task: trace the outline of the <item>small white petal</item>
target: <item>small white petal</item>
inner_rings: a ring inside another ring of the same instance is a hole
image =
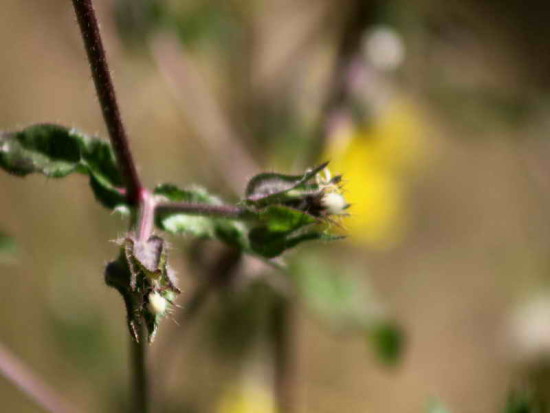
[[[342,214],[347,206],[347,202],[341,194],[335,192],[325,193],[321,201],[322,204],[329,214],[335,215]]]
[[[151,292],[148,297],[148,309],[152,314],[156,315],[160,315],[164,314],[167,310],[168,306],[168,301],[157,292]]]

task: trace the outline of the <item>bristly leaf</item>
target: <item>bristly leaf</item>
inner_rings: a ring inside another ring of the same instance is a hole
[[[160,320],[166,315],[165,311],[152,311],[149,305],[149,297],[153,294],[158,295],[170,305],[175,297],[180,292],[175,283],[175,276],[167,264],[166,246],[163,239],[156,236],[152,236],[145,242],[128,237],[121,241],[121,251],[118,258],[107,266],[105,273],[105,280],[108,285],[117,289],[123,297],[126,306],[129,331],[135,340],[139,340],[139,330],[143,319],[148,333],[148,342],[153,341],[157,331]]]
[[[315,224],[319,223],[318,219],[306,213],[293,208],[279,205],[271,205],[258,211],[258,218],[259,224],[252,228],[249,233],[250,249],[255,253],[268,258],[272,258],[280,255],[286,250],[294,247],[303,242],[313,240],[322,240],[329,241],[341,239],[341,236],[334,236],[315,229]]]
[[[0,167],[10,173],[20,176],[25,176],[32,173],[39,173],[52,178],[61,178],[73,173],[89,174],[91,186],[97,199],[105,206],[111,209],[125,202],[125,197],[120,188],[122,184],[121,177],[117,167],[115,157],[109,142],[85,135],[73,129],[53,124],[37,124],[15,132],[0,132]]]
[[[182,234],[195,236],[201,238],[207,238],[218,239],[231,245],[246,249],[248,243],[246,235],[246,228],[243,223],[222,218],[216,218],[191,215],[180,212],[164,212],[156,214],[156,226],[162,230],[172,234]],[[174,185],[170,184],[161,184],[155,188],[154,194],[169,201],[179,202],[200,203],[212,205],[221,205],[222,201],[217,197],[208,193],[205,189],[198,187],[193,187],[189,189],[181,189]]]
[[[259,219],[269,231],[276,232],[284,232],[293,231],[308,225],[318,223],[315,218],[308,214],[292,208],[278,205],[271,205],[259,211],[258,215]]]
[[[264,173],[254,176],[248,183],[245,193],[246,200],[250,203],[260,206],[276,203],[284,198],[292,190],[306,184],[328,165],[328,161],[308,171],[301,175],[288,175],[276,173]]]
[[[285,232],[271,231],[263,225],[252,229],[249,233],[250,249],[254,253],[267,258],[273,258],[278,256],[287,250],[293,248],[302,243],[308,241],[321,240],[328,241],[341,240],[342,236],[334,236],[323,232],[302,230]]]

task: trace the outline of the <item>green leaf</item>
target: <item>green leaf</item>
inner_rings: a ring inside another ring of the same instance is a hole
[[[67,129],[59,126],[47,125],[35,125],[18,132],[0,133],[0,166],[12,174],[23,176],[32,173],[40,173],[53,178],[63,177],[79,169],[81,156],[79,139],[71,134]]]
[[[259,213],[259,219],[263,222],[266,229],[273,232],[284,232],[293,231],[300,228],[318,222],[315,218],[308,214],[292,208],[278,205],[272,205],[262,209]]]
[[[181,234],[190,235],[201,238],[207,238],[218,239],[229,244],[243,248],[247,248],[248,244],[246,235],[247,229],[243,223],[229,219],[208,217],[191,215],[178,212],[165,212],[156,214],[156,225],[162,230],[172,234]],[[217,197],[209,193],[205,189],[198,187],[193,187],[189,189],[181,189],[174,185],[170,184],[161,184],[155,188],[154,194],[169,201],[178,202],[200,203],[214,205],[220,205],[224,203]]]
[[[287,249],[286,246],[287,234],[269,231],[266,227],[259,227],[257,228],[253,228],[249,233],[249,240],[250,248],[254,253],[267,258],[273,258],[279,256]]]
[[[342,239],[342,236],[335,236],[321,232],[314,231],[306,232],[298,231],[298,233],[292,231],[288,232],[281,232],[271,231],[265,227],[258,227],[252,229],[249,234],[250,248],[254,253],[267,258],[273,258],[278,256],[287,250],[293,248],[302,243],[308,241],[314,241],[318,240],[331,241]]]
[[[97,199],[105,206],[111,209],[125,202],[125,197],[120,189],[122,181],[111,146],[108,142],[85,135],[73,129],[51,124],[37,124],[15,132],[0,132],[0,167],[8,172],[18,176],[25,176],[32,173],[39,173],[52,178],[61,178],[73,173],[87,174],[90,178],[90,185]]]
[[[249,237],[250,247],[253,252],[267,258],[272,258],[281,254],[286,250],[295,247],[302,242],[314,240],[324,240],[329,241],[343,238],[339,236],[334,236],[314,230],[313,226],[319,222],[316,218],[302,211],[284,206],[278,205],[271,205],[259,211],[258,216],[260,224],[250,230]]]
[[[246,187],[245,194],[247,201],[256,205],[266,205],[281,202],[289,196],[292,198],[290,191],[306,184],[328,165],[328,161],[308,171],[301,175],[288,175],[276,173],[264,173],[254,176],[249,182]],[[303,190],[309,192],[313,189],[304,187]]]

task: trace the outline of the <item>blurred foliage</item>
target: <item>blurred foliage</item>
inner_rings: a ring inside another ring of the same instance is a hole
[[[241,359],[249,355],[252,348],[265,338],[265,327],[269,322],[269,315],[279,294],[264,281],[258,280],[244,286],[239,286],[219,291],[215,305],[211,309],[208,314],[208,319],[204,338],[207,345],[214,350],[217,355],[234,359]]]
[[[182,42],[187,46],[199,48],[210,47],[216,47],[218,52],[228,51],[228,47],[221,47],[222,39],[225,46],[239,36],[238,15],[234,14],[238,10],[226,1],[214,0],[205,1],[197,0],[183,2],[175,0],[115,0],[115,18],[120,35],[128,44],[136,48],[143,48],[144,43],[149,36],[161,29],[174,31]]]
[[[346,266],[340,263],[338,268],[335,267],[336,263],[317,252],[308,254],[302,253],[298,259],[291,261],[290,272],[299,294],[299,298],[311,312],[337,331],[350,331],[366,335],[367,342],[381,362],[388,365],[396,364],[400,359],[404,350],[404,335],[402,329],[386,315],[384,309],[363,276],[363,271],[353,266]]]
[[[16,245],[15,241],[12,237],[5,233],[1,231],[0,232],[0,260],[4,257],[6,258],[12,255],[16,252]]]
[[[537,402],[531,393],[524,391],[516,391],[511,393],[509,397],[505,408],[503,413],[542,413],[547,411],[541,403]]]
[[[380,361],[387,365],[393,365],[400,361],[405,344],[405,334],[401,327],[394,322],[388,321],[379,324],[372,328],[369,337],[372,346]]]
[[[427,410],[427,413],[451,413],[451,411],[444,406],[438,399],[431,401]]]

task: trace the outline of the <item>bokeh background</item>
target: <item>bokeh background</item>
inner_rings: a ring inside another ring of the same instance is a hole
[[[167,319],[151,349],[152,381],[163,412],[273,412],[273,360],[266,340],[272,290],[294,297],[291,325],[294,402],[296,412],[504,412],[510,392],[534,389],[546,383],[546,361],[550,352],[550,294],[547,289],[550,249],[550,157],[549,134],[550,10],[544,3],[513,0],[393,1],[275,0],[95,0],[123,114],[144,181],[151,186],[161,182],[204,185],[234,203],[249,177],[260,169],[296,173],[323,160],[331,160],[331,171],[343,175],[351,216],[334,224],[334,230],[348,233],[345,242],[301,247],[287,258],[292,276],[270,272],[253,260],[244,264],[242,280],[227,293],[234,298],[213,297],[191,322],[179,326]],[[55,182],[36,175],[21,180],[4,173],[0,175],[0,231],[13,237],[16,245],[0,255],[0,341],[35,373],[84,412],[129,411],[128,337],[121,298],[103,284],[103,267],[116,253],[115,239],[124,234],[127,222],[97,205],[82,176]],[[91,134],[106,135],[71,4],[68,0],[1,0],[0,11],[0,130],[12,130],[37,122],[53,122],[72,126]],[[218,253],[219,245],[172,239],[171,255],[183,290],[179,305],[201,278],[200,265]],[[3,412],[42,411],[6,379],[0,379]],[[375,327],[385,323],[391,328],[389,354]]]

